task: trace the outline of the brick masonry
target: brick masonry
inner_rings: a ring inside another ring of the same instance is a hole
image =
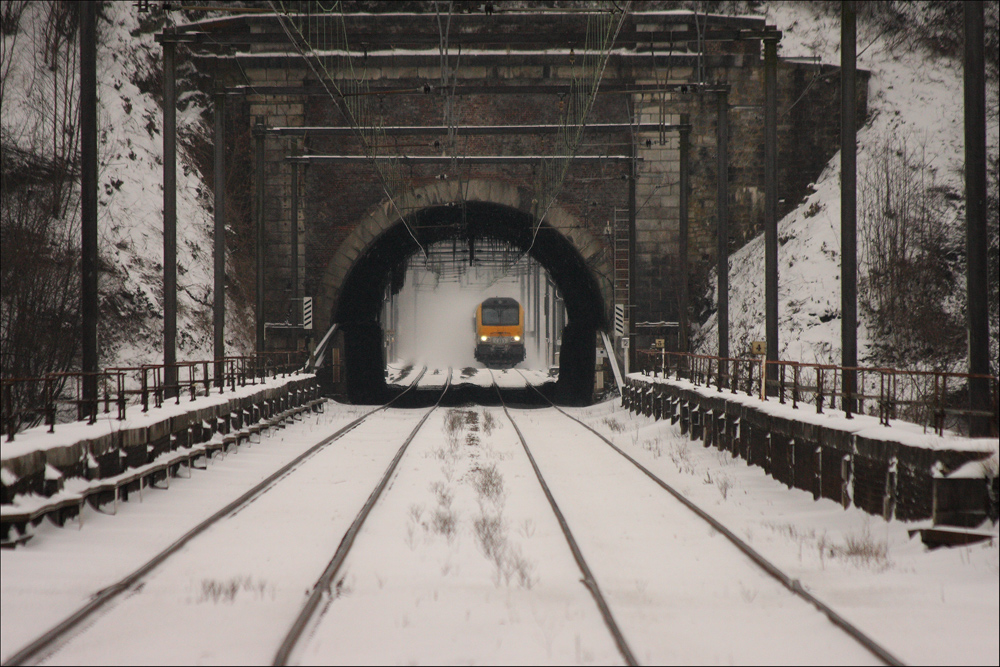
[[[636,321],[674,321],[678,320],[679,184],[679,140],[676,132],[597,134],[585,133],[579,154],[628,154],[632,149],[640,160],[635,181],[636,208],[635,317]],[[300,178],[299,231],[300,293],[316,296],[316,322],[323,328],[335,310],[342,270],[334,271],[337,256],[357,258],[377,236],[357,229],[386,205],[385,189],[372,166],[311,165]],[[696,295],[716,259],[716,102],[714,94],[598,94],[588,122],[648,122],[674,124],[686,116],[691,122],[689,217],[689,280]],[[763,229],[763,71],[760,41],[750,41],[715,44],[704,60],[704,81],[730,85],[730,253]],[[778,216],[795,208],[839,146],[839,80],[836,67],[778,62]],[[266,142],[266,320],[279,322],[291,318],[290,167],[283,158],[305,151],[317,154],[360,154],[357,140],[313,136],[302,140],[269,135]],[[589,264],[610,312],[614,294],[610,282],[614,257],[610,229],[616,209],[628,209],[629,185],[625,164],[572,165],[555,203],[588,242],[600,245]],[[579,74],[579,65],[558,54],[464,55],[455,76],[458,85],[566,84]],[[535,124],[560,122],[564,101],[554,94],[472,94],[454,98],[454,121],[459,124]],[[339,107],[330,97],[247,96],[244,119],[272,126],[350,125]],[[488,165],[458,170],[439,165],[405,166],[399,174],[410,192],[426,188],[442,179],[475,180],[538,194],[539,169],[528,165]],[[416,91],[441,81],[439,57],[395,55],[366,58],[366,75],[373,85]],[[316,82],[313,73],[299,55],[242,59],[240,68],[221,69],[227,84],[299,86]],[[678,55],[665,60],[659,55],[656,68],[636,59],[609,62],[602,84],[691,83],[698,76],[692,55]],[[377,95],[368,107],[384,125],[438,125],[444,123],[444,95]],[[458,137],[456,154],[542,155],[565,152],[558,136],[507,136]],[[389,137],[385,150],[413,154],[442,154],[445,137]],[[412,30],[412,20],[380,18],[388,40],[394,31]],[[859,121],[866,116],[867,75],[859,72]]]

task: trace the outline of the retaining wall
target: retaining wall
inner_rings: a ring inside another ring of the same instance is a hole
[[[987,518],[997,519],[997,477],[947,477],[967,463],[995,456],[996,444],[979,449],[924,448],[889,439],[865,436],[861,424],[855,432],[835,425],[827,426],[773,414],[767,403],[742,395],[665,379],[639,379],[634,376],[627,378],[622,398],[624,406],[635,412],[680,424],[681,433],[727,452],[757,466],[788,487],[811,491],[815,499],[828,498],[847,506],[854,505],[871,514],[908,521],[932,519],[937,523],[974,527]]]
[[[154,411],[151,423],[107,431],[97,436],[77,439],[70,444],[41,448],[9,455],[4,451],[0,457],[3,473],[0,483],[0,504],[11,505],[17,496],[28,494],[50,497],[62,491],[66,480],[72,478],[91,480],[107,479],[151,463],[164,453],[191,447],[209,441],[216,433],[225,435],[297,407],[318,398],[320,387],[314,375],[290,379],[280,386],[271,386],[227,398],[215,395],[210,405],[196,408],[156,420]]]

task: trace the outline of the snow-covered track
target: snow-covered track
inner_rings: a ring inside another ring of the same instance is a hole
[[[804,588],[798,580],[788,575],[734,533],[719,521],[694,503],[678,490],[668,484],[590,425],[570,414],[550,401],[542,393],[538,392],[549,404],[552,408],[587,430],[640,471],[649,479],[672,496],[693,513],[722,535],[760,568],[792,593],[810,604],[823,614],[835,625],[881,662],[887,665],[903,665],[904,663],[866,634]],[[530,386],[526,379],[526,385]]]
[[[548,501],[583,577],[582,582],[591,594],[620,654],[628,665],[639,665],[620,628],[602,592],[572,532],[541,471],[521,430],[508,409],[498,385],[494,381],[494,386],[505,414],[512,425],[518,437],[540,485]]]
[[[10,656],[2,665],[37,664],[57,652],[78,633],[87,631],[81,628],[93,623],[96,618],[113,608],[112,603],[123,595],[141,590],[145,582],[154,571],[198,537],[223,520],[239,513],[278,485],[281,481],[329,446],[340,439],[377,413],[384,411],[407,392],[402,392],[391,401],[368,411],[311,447],[299,455],[227,505],[194,527],[121,580],[96,592],[87,603],[46,632]],[[425,367],[420,374],[427,372]]]
[[[323,613],[317,614],[317,610],[323,600],[329,600],[333,583],[352,547],[368,516],[392,478],[398,464],[408,447],[429,417],[438,407],[451,386],[452,369],[449,367],[446,381],[439,397],[435,404],[426,412],[401,445],[379,482],[373,490],[342,539],[329,563],[313,587],[306,601],[280,646],[271,664],[278,665],[286,665],[302,636],[309,626],[318,622]],[[411,387],[417,386],[427,367],[412,383]]]

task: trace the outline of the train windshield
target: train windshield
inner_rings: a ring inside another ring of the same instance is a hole
[[[517,306],[509,307],[504,307],[482,308],[482,324],[488,326],[515,326],[519,324],[519,310]]]

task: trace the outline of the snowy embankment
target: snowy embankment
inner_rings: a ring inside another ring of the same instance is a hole
[[[619,659],[512,428],[498,408],[439,409],[411,445],[344,565],[324,615],[301,647],[302,662],[609,663]],[[996,663],[1000,617],[998,543],[929,552],[907,530],[924,524],[887,523],[786,486],[719,451],[698,446],[667,422],[636,416],[610,402],[568,411],[596,428],[908,664]],[[867,662],[869,658],[819,615],[747,563],[731,560],[732,546],[654,486],[639,483],[628,465],[555,410],[514,412],[608,602],[642,662]],[[230,520],[211,530],[53,657],[60,662],[266,661],[291,620],[288,616],[324,563],[365,494],[363,480],[341,475],[364,459],[368,485],[422,412],[402,410],[361,427]],[[88,593],[120,576],[183,530],[268,471],[357,415],[357,408],[330,404],[327,412],[209,466],[212,472],[174,481],[187,493],[149,491],[143,503],[127,503],[115,517],[88,512],[83,532],[44,526],[30,546],[5,554],[2,564],[4,656],[85,600]],[[301,503],[302,484],[315,485],[315,493],[339,502]]]
[[[162,88],[160,50],[151,27],[139,23],[145,16],[129,3],[102,3],[98,25],[97,73],[98,95],[98,216],[100,268],[99,285],[102,317],[101,366],[159,363],[162,359],[163,257],[163,114],[159,98]],[[187,91],[178,100],[177,238],[178,286],[178,359],[211,359],[212,258],[212,198],[190,152],[198,137],[208,133],[202,121],[204,95]],[[12,44],[5,70],[3,112],[4,146],[30,154],[53,146],[52,121],[44,119],[56,105],[54,78],[67,75],[43,65],[50,10],[48,3],[28,3],[15,35],[4,34],[5,55]],[[79,234],[79,209],[71,204],[61,222],[74,236]],[[226,339],[232,344],[239,342],[231,327]],[[79,198],[79,184],[71,186],[73,201]],[[182,67],[178,75],[191,74]]]
[[[914,38],[902,42],[879,28],[858,24],[858,67],[869,71],[868,122],[858,130],[857,170],[859,186],[867,170],[877,168],[880,152],[904,149],[922,160],[932,182],[925,184],[952,197],[938,222],[964,236],[964,212],[959,202],[964,189],[963,69],[961,61],[932,54]],[[779,321],[779,359],[810,363],[841,363],[840,248],[840,153],[833,157],[801,204],[778,223]],[[762,234],[731,255],[729,305],[731,349],[742,354],[752,340],[764,340],[764,239]],[[782,31],[780,57],[818,57],[823,64],[840,64],[840,19],[809,3],[766,3],[767,21]],[[859,308],[858,357],[863,365],[873,352],[873,325],[863,308]],[[717,316],[712,314],[696,335],[698,353],[715,354],[717,347]],[[995,161],[998,148],[997,114],[988,114],[987,142],[989,159]],[[998,92],[995,83],[988,84],[987,104],[995,107]],[[859,282],[865,274],[868,260],[859,246]],[[997,360],[997,331],[991,331],[991,359]],[[962,303],[946,303],[949,312],[961,313]],[[859,210],[859,245],[864,234]],[[955,279],[964,294],[964,276]]]

